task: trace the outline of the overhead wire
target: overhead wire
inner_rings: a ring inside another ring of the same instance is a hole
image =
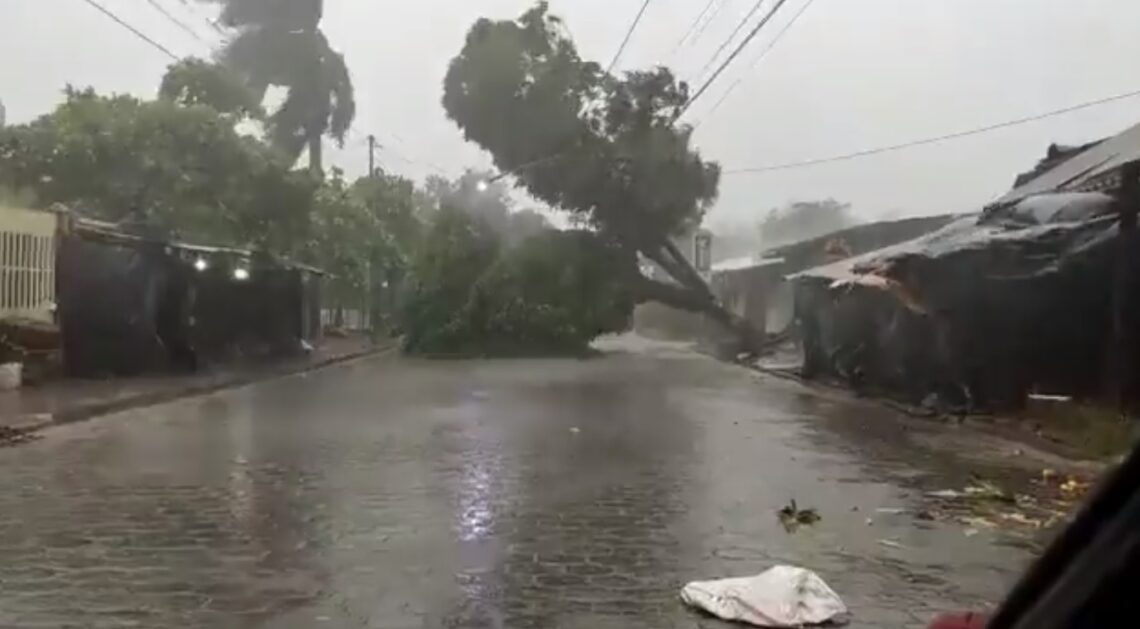
[[[764,58],[779,42],[782,38],[813,3],[816,0],[807,0],[802,6],[775,36],[753,61],[748,70],[749,72],[755,69]],[[726,101],[745,79],[747,73],[737,78],[708,112],[703,119],[692,125],[695,130],[705,120],[719,109],[722,104]]]
[[[670,52],[670,55],[675,54],[696,31],[702,20],[712,7],[717,0],[708,0],[701,12],[697,15],[683,36],[679,39]]]
[[[1004,121],[979,127],[931,137],[825,157],[765,166],[725,170],[723,174],[735,174],[760,173],[792,169],[848,160],[952,140],[1025,124],[1073,112],[1140,96],[1140,90],[1135,90],[1040,113],[1033,115]]]
[[[720,14],[731,2],[731,0],[722,0],[722,2],[715,7],[712,12],[707,18],[694,35],[690,43],[695,45],[707,31],[710,26],[717,18]]]
[[[786,0],[777,0],[773,7],[756,25],[729,56],[682,107],[679,112],[675,115],[675,119],[679,119],[700,98],[725,70],[741,53],[786,2]]]
[[[124,20],[112,11],[94,0],[82,0],[86,3],[96,9],[115,22],[148,44],[166,55],[173,60],[179,60],[181,57]]]
[[[607,75],[613,70],[625,50],[647,9],[652,0],[644,0],[638,12],[626,33],[620,45],[608,66],[606,70]]]
[[[226,30],[220,25],[218,19],[211,19],[198,13],[192,8],[190,0],[179,0],[181,4],[185,6],[187,10],[197,15],[208,25],[219,34],[224,35],[228,34]]]
[[[708,69],[714,64],[721,54],[743,29],[755,14],[759,11],[765,0],[757,0],[749,11],[739,22],[736,27],[732,32],[721,44],[697,74],[697,78],[703,76]]]
[[[652,0],[644,0],[637,14],[627,30],[625,35],[614,56],[606,69],[607,74],[612,72],[640,23],[649,5]],[[524,163],[513,168],[502,172],[488,180],[492,182],[497,181],[515,172],[560,158],[566,152],[566,148],[560,148],[549,155]]]
[[[376,149],[387,152],[397,159],[409,165],[420,165],[425,166],[438,174],[447,175],[447,170],[435,163],[429,160],[417,159],[410,157],[398,151],[387,144],[376,142]],[[348,135],[357,135],[356,144],[362,146],[367,146],[367,135],[366,135],[354,128],[349,128]],[[389,133],[390,136],[396,137],[394,133]]]
[[[95,0],[82,0],[149,45],[174,60],[179,60],[181,57],[159,42],[125,20],[114,12]],[[380,148],[387,151],[409,163],[420,163],[441,174],[446,174],[445,170],[432,162],[416,160],[404,157],[400,157],[399,153],[389,147],[380,146]],[[349,134],[358,133],[355,129],[350,129]],[[147,1],[153,5],[155,3]]]
[[[188,34],[199,41],[207,44],[210,43],[196,31],[183,21],[175,16],[161,4],[156,0],[147,0],[145,1],[169,21]]]

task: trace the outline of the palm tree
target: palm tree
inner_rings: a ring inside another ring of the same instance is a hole
[[[322,171],[322,139],[326,134],[342,145],[355,116],[354,88],[343,56],[333,50],[319,26],[323,5],[323,0],[203,0],[222,3],[221,23],[239,31],[220,54],[221,61],[245,79],[260,103],[271,84],[287,88],[286,100],[267,118],[267,128],[271,142],[290,158],[296,160],[307,147],[310,169]]]

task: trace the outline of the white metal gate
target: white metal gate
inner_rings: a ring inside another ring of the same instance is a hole
[[[0,317],[22,317],[48,322],[53,321],[53,306],[55,302],[55,276],[57,215],[53,213],[0,206]]]

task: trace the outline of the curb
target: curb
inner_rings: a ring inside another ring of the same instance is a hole
[[[250,373],[237,374],[217,380],[159,391],[145,393],[120,399],[83,404],[54,413],[43,413],[27,416],[24,420],[8,424],[12,431],[24,435],[29,435],[49,428],[83,421],[108,414],[152,406],[187,398],[200,396],[257,383],[320,370],[355,360],[382,355],[398,347],[397,343],[391,342],[361,350],[331,357],[318,362],[278,366]]]

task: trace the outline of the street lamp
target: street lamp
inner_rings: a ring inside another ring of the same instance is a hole
[[[202,272],[206,271],[209,265],[205,258],[199,257],[194,261],[193,266],[197,271]]]

